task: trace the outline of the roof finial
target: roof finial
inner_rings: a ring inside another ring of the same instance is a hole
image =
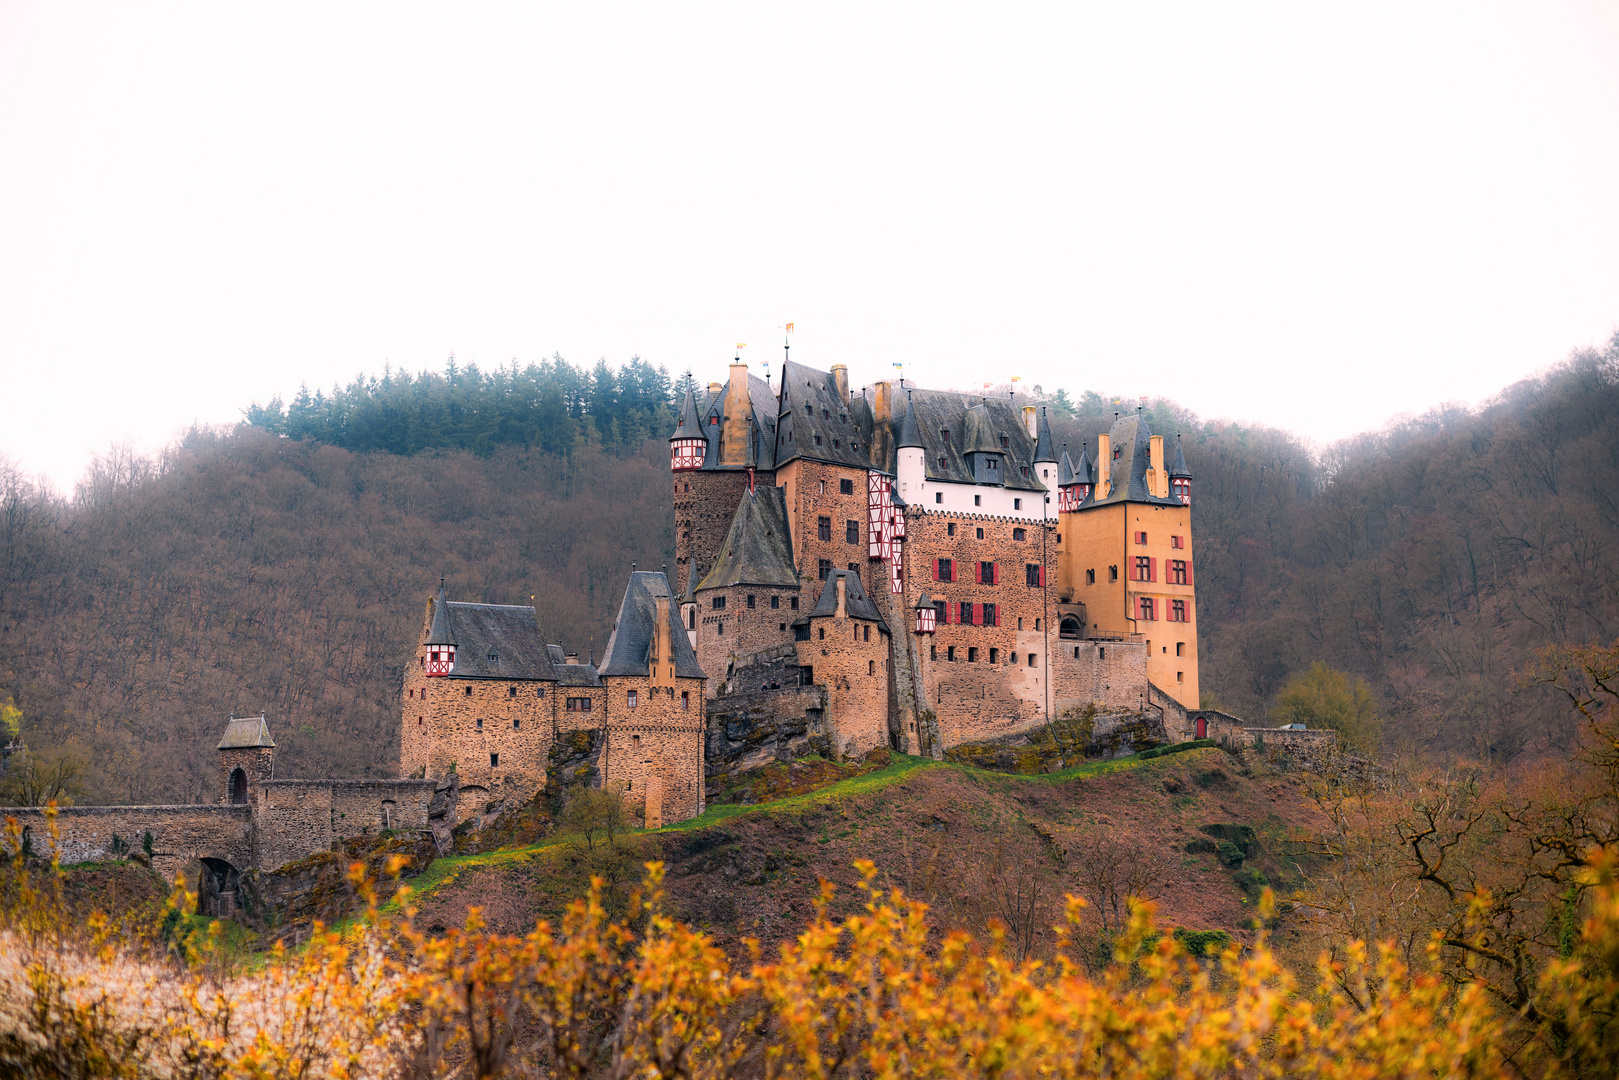
[[[638,563],[632,560],[632,575],[637,571]]]
[[[590,643],[588,657],[588,661],[591,666],[594,666],[594,639],[593,634],[590,637]]]

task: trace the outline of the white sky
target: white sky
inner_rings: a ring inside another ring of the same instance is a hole
[[[1619,4],[1560,4],[735,4],[18,4],[0,1],[0,454],[67,487],[110,439],[156,448],[189,421],[230,422],[248,402],[395,366],[439,368],[452,350],[464,361],[646,359],[715,379],[739,340],[753,361],[780,358],[780,324],[795,321],[795,357],[822,367],[845,361],[858,382],[904,370],[921,384],[967,386],[1016,374],[1048,388],[1170,395],[1204,415],[1257,419],[1326,441],[1447,400],[1475,401],[1619,328]]]

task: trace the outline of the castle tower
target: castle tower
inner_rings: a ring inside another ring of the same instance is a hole
[[[1147,646],[1147,675],[1150,682],[1191,710],[1199,707],[1196,620],[1188,472],[1178,446],[1175,464],[1165,467],[1163,437],[1150,434],[1144,416],[1138,413],[1116,418],[1109,432],[1099,435],[1096,485],[1087,485],[1090,464],[1082,453],[1080,466],[1062,468],[1059,526],[1059,601],[1084,605],[1087,638],[1141,642]],[[1185,499],[1173,491],[1177,481],[1187,483]]]
[[[852,759],[871,749],[889,745],[889,627],[863,587],[858,573],[836,569],[826,579],[814,608],[803,621],[805,633],[796,641],[800,673],[809,672],[809,678],[826,691],[826,724],[838,756]]]
[[[670,438],[671,448],[671,470],[676,473],[702,468],[706,454],[707,444],[690,377],[688,376],[681,410],[675,429]]]
[[[1048,492],[1057,487],[1057,474],[1060,465],[1055,453],[1045,406],[1041,406],[1034,432],[1036,442],[1032,460],[1037,478],[1048,490],[1045,500],[1047,518],[1055,517],[1057,510],[1056,502]]]
[[[426,676],[435,677],[448,676],[454,668],[456,645],[450,626],[449,612],[442,580],[437,598],[433,603],[432,623],[424,643],[424,654],[419,665]]]
[[[599,670],[605,698],[604,719],[605,747],[599,759],[602,785],[621,789],[627,801],[641,810],[647,827],[654,828],[696,816],[704,810],[704,687],[706,678],[679,620],[678,605],[664,574],[656,572],[632,572]]]
[[[715,564],[694,588],[696,657],[703,670],[714,674],[707,688],[716,693],[734,658],[792,641],[789,625],[798,617],[800,581],[792,555],[784,489],[757,485],[742,496]]]
[[[1180,437],[1177,433],[1174,463],[1170,470],[1170,493],[1182,503],[1189,506],[1191,501],[1191,475],[1187,468]]]
[[[218,773],[220,780],[220,804],[246,804],[260,784],[273,779],[273,755],[275,744],[269,735],[265,716],[239,718],[231,717],[217,748],[219,756]]]

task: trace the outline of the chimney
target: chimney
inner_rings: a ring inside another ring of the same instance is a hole
[[[708,385],[708,393],[711,399],[717,396],[721,393],[723,388],[721,383],[711,381]]]
[[[842,619],[847,617],[847,580],[841,573],[836,580],[836,618]]]
[[[885,381],[878,381],[874,388],[874,421],[873,436],[870,446],[872,463],[879,468],[887,469],[893,440],[890,426],[892,421],[892,385]]]
[[[1024,426],[1031,439],[1037,438],[1037,410],[1033,405],[1024,406],[1022,410]]]
[[[1098,436],[1097,477],[1097,490],[1094,498],[1099,500],[1109,498],[1111,491],[1111,457],[1110,436],[1107,432]]]
[[[1154,435],[1149,438],[1149,466],[1153,471],[1149,491],[1156,497],[1168,497],[1168,488],[1163,453],[1163,435]]]
[[[565,663],[572,665],[578,663],[579,659],[579,654],[570,652],[565,654]]]
[[[849,397],[849,390],[846,364],[833,364],[830,370],[837,388],[839,396],[843,403],[847,404]]]
[[[721,431],[721,450],[719,463],[721,467],[736,468],[746,467],[751,406],[748,391],[748,365],[735,359],[730,366],[730,377],[725,393]]]

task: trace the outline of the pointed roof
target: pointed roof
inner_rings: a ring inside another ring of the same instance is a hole
[[[784,490],[771,485],[757,485],[754,489],[743,492],[716,562],[695,588],[701,590],[745,584],[771,586],[796,587],[799,583],[792,556]]]
[[[695,602],[695,586],[700,579],[698,575],[696,562],[694,554],[687,560],[685,587],[679,598],[682,603]]]
[[[1032,460],[1037,463],[1046,462],[1053,462],[1057,460],[1054,455],[1053,444],[1045,407],[1041,406],[1039,414],[1037,428],[1036,444]]]
[[[897,448],[925,448],[921,436],[914,405],[910,394],[908,392],[905,411],[901,426]]]
[[[966,409],[966,429],[964,434],[962,453],[991,453],[1000,454],[1004,452],[995,436],[986,404],[981,403]]]
[[[424,644],[437,645],[447,644],[452,646],[456,643],[451,631],[448,617],[446,595],[441,578],[441,586],[436,599],[433,601],[434,611],[431,628]]]
[[[253,748],[259,747],[274,748],[275,744],[269,734],[265,717],[261,713],[259,717],[231,718],[216,749]]]
[[[835,616],[837,604],[836,583],[840,578],[846,582],[845,611],[849,618],[874,621],[880,624],[885,632],[888,628],[879,610],[865,592],[858,573],[846,570],[832,570],[825,582],[814,609],[810,612],[809,617]]]
[[[991,441],[991,450],[1004,458],[999,480],[1005,488],[1034,492],[1047,491],[1032,466],[1036,440],[1030,436],[1021,412],[1005,397],[988,399],[947,391],[936,391],[907,387],[907,413],[914,415],[915,428],[911,430],[897,410],[888,423],[899,436],[894,446],[916,445],[924,450],[925,480],[975,484],[979,480],[964,454],[970,451],[968,411],[978,410]],[[897,466],[893,453],[878,466],[891,473]],[[783,411],[783,424],[787,423],[787,411]]]
[[[791,361],[783,364],[778,423],[774,432],[775,468],[799,458],[863,468],[871,468],[872,414],[868,404],[861,398],[850,399],[839,390],[834,375]]]
[[[1095,469],[1089,458],[1086,449],[1082,446],[1078,465],[1074,467],[1073,473],[1075,478],[1073,482],[1081,484],[1094,484]]]
[[[673,433],[670,437],[670,441],[687,438],[704,438],[702,416],[696,401],[691,378],[688,374],[682,407]]]
[[[1177,433],[1176,440],[1175,458],[1169,473],[1172,478],[1185,478],[1190,479],[1191,475],[1187,467],[1181,442],[1181,436]]]
[[[1066,486],[1084,482],[1076,476],[1076,473],[1065,446],[1060,460],[1058,472],[1058,486]]]
[[[634,572],[630,576],[613,631],[608,640],[599,673],[601,677],[622,676],[648,676],[649,660],[656,624],[658,599],[668,600],[667,615],[671,644],[677,677],[705,678],[680,617],[679,606],[672,595],[668,580],[662,572]]]
[[[750,415],[748,423],[747,444],[745,449],[744,468],[757,468],[760,460],[760,445],[761,441],[759,424],[754,416]]]

